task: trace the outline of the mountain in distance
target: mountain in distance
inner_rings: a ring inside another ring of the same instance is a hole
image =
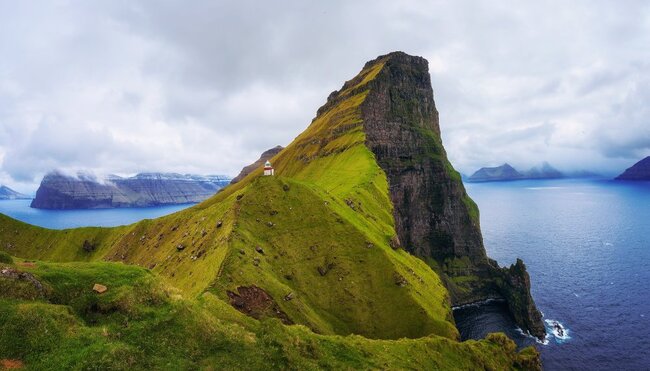
[[[249,174],[255,170],[259,168],[265,164],[265,162],[269,160],[275,156],[285,148],[279,145],[265,151],[261,154],[260,158],[253,163],[249,165],[244,167],[241,171],[236,177],[232,179],[231,184],[237,183],[244,178]]]
[[[553,167],[547,162],[544,162],[540,165],[534,167],[527,171],[522,174],[525,179],[552,179],[563,178],[564,174]]]
[[[648,156],[636,163],[631,167],[627,169],[621,174],[614,179],[618,180],[635,180],[639,181],[650,180],[650,156]]]
[[[79,173],[75,176],[66,175],[60,172],[55,171],[47,174],[42,181],[31,204],[32,208],[47,209],[87,209],[158,206],[201,202],[213,195],[230,181],[229,177],[221,175],[202,176],[189,174],[165,173],[141,173],[131,177],[122,177],[114,175],[110,175],[101,180],[91,173]]]
[[[448,161],[442,142],[427,60],[397,51],[368,62],[358,74],[330,95],[306,130],[272,158],[276,176],[263,176],[261,166],[196,206],[166,216],[116,228],[82,228],[59,231],[35,227],[0,215],[0,247],[5,253],[0,303],[0,344],[11,344],[6,356],[26,359],[26,367],[44,368],[56,361],[62,368],[283,369],[452,369],[541,370],[540,355],[532,346],[521,350],[503,334],[490,334],[483,340],[461,342],[451,307],[496,298],[504,300],[521,329],[543,339],[546,331],[530,293],[530,278],[521,259],[504,269],[486,255],[480,229],[478,208],[466,192],[459,175]]]
[[[0,185],[0,200],[9,200],[24,199],[28,199],[32,198],[27,195],[18,192],[4,185]]]
[[[490,181],[513,180],[522,179],[525,177],[510,165],[507,162],[502,165],[497,167],[484,167],[478,170],[469,177],[466,181],[475,182]]]
[[[509,181],[513,180],[534,179],[551,179],[564,178],[565,174],[554,168],[548,162],[544,162],[540,165],[534,167],[527,171],[521,172],[517,170],[507,163],[497,167],[483,167],[477,171],[466,180],[469,182]]]

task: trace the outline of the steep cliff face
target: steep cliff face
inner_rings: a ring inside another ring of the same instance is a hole
[[[650,155],[635,164],[617,177],[616,176],[616,180],[650,180]]]
[[[211,196],[230,181],[229,177],[219,176],[211,176],[205,177],[190,175],[155,173],[142,173],[130,178],[125,178],[113,176],[103,180],[98,179],[92,175],[82,174],[76,176],[69,176],[56,172],[51,172],[44,177],[33,201],[30,207],[45,209],[79,209],[102,208],[137,207],[191,203],[201,202]]]
[[[231,184],[236,183],[240,181],[255,170],[263,166],[265,162],[269,160],[275,156],[285,148],[279,145],[265,151],[261,154],[260,158],[253,163],[244,167],[241,171],[236,177],[232,179]]]
[[[436,109],[426,59],[396,52],[367,63],[364,70],[380,67],[373,80],[367,83],[368,94],[361,106],[362,118],[366,144],[387,176],[398,241],[404,249],[430,262],[439,272],[448,286],[453,304],[461,304],[493,297],[504,297],[509,301],[511,310],[519,325],[541,339],[546,335],[540,315],[529,292],[529,280],[523,264],[520,268],[523,272],[501,269],[486,255],[480,230],[478,209],[465,191],[460,176],[449,163],[441,141],[438,113]],[[359,77],[348,82],[341,91],[354,90],[359,84]],[[330,95],[330,102],[335,102],[340,92]],[[522,276],[527,285],[521,286]]]
[[[441,259],[466,256],[476,262],[486,262],[486,256],[481,237],[477,208],[467,195],[458,174],[450,165],[440,139],[440,129],[426,59],[395,52],[385,59],[384,66],[370,85],[370,92],[362,106],[364,130],[366,134],[366,144],[374,153],[379,164],[388,177],[397,233],[403,247],[417,256]],[[378,63],[384,58],[380,57],[366,66]]]

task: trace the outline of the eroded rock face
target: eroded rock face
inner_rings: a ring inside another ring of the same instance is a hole
[[[274,317],[279,319],[285,324],[294,324],[289,318],[280,308],[271,296],[264,290],[254,285],[250,286],[241,286],[237,288],[237,292],[227,291],[227,294],[230,300],[230,304],[239,311],[254,318],[259,319],[263,317]]]
[[[248,175],[255,170],[263,166],[265,162],[269,160],[285,148],[279,145],[263,152],[258,160],[251,164],[243,168],[239,174],[234,178],[232,179],[231,184],[237,183]]]
[[[398,236],[403,247],[416,255],[443,260],[448,257],[468,256],[473,261],[477,262],[486,260],[477,214],[473,217],[470,210],[474,205],[467,195],[458,174],[450,165],[440,139],[439,117],[434,102],[427,61],[423,58],[410,56],[400,52],[368,62],[367,67],[375,63],[386,63],[371,84],[370,91],[362,106],[363,119],[367,145],[375,155],[378,162],[388,177]]]

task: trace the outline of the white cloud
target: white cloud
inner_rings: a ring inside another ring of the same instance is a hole
[[[366,61],[395,49],[428,57],[446,150],[455,166],[465,173],[482,166],[510,162],[526,168],[544,160],[565,169],[585,168],[615,173],[650,152],[649,113],[646,102],[650,99],[650,5],[642,1],[616,2],[595,1],[523,3],[518,1],[475,2],[411,1],[276,1],[194,1],[123,1],[87,2],[74,0],[45,3],[0,1],[0,181],[23,189],[33,187],[43,173],[53,168],[127,174],[144,170],[234,174],[245,164],[257,158],[260,152],[277,144],[287,144],[307,126],[329,93],[358,72]]]

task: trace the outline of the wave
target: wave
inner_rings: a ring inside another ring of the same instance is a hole
[[[561,323],[559,321],[550,319],[546,319],[545,322],[547,326],[548,333],[554,336],[557,343],[562,343],[570,339],[571,339],[570,330]]]

